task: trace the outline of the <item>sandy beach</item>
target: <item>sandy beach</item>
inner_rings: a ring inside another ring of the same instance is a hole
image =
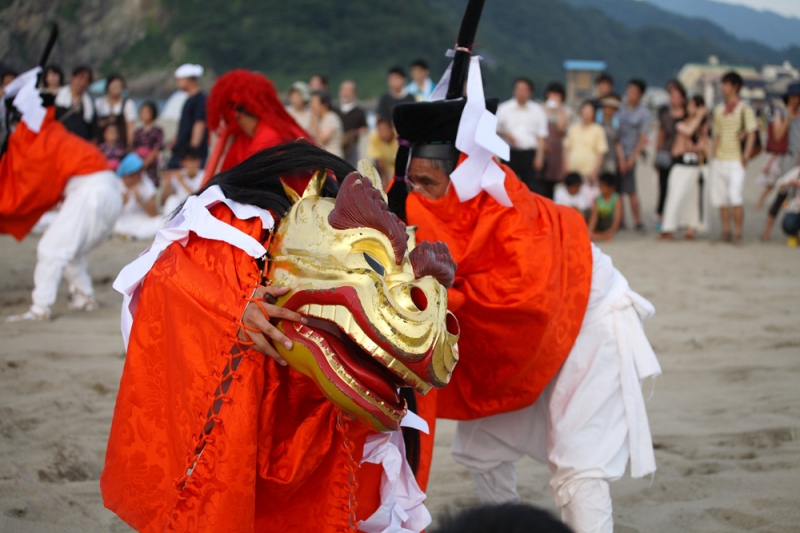
[[[739,246],[712,243],[706,237],[696,242],[658,243],[652,230],[644,236],[627,231],[603,247],[636,290],[654,303],[658,314],[645,325],[664,372],[647,403],[659,469],[653,479],[633,480],[627,477],[611,484],[618,533],[759,531],[774,533],[800,531],[800,295],[800,250],[787,248],[778,227],[770,244],[758,242],[765,214],[753,208],[759,189],[748,176],[745,242]],[[90,314],[66,310],[66,289],[62,286],[52,322],[0,324],[0,532],[122,532],[130,529],[102,506],[98,485],[113,408],[124,359],[123,347],[118,325],[121,298],[110,286],[118,271],[146,247],[146,243],[111,240],[90,255],[90,268],[102,308]],[[428,502],[433,516],[478,502],[469,474],[449,457],[455,423],[440,421]],[[37,237],[31,235],[21,243],[0,235],[0,318],[24,311],[29,303]],[[525,500],[554,511],[547,467],[527,459],[518,464],[520,492]],[[652,224],[654,176],[644,168],[639,180],[650,229]]]

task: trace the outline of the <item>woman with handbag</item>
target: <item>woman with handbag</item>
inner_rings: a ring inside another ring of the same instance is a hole
[[[678,228],[686,228],[685,239],[692,240],[696,232],[702,226],[701,209],[700,181],[704,165],[708,159],[709,137],[708,110],[702,97],[695,96],[688,102],[686,118],[675,125],[676,131],[671,153],[673,163],[669,176],[669,188],[665,203],[662,227],[661,240],[671,240]]]
[[[687,94],[683,85],[677,80],[673,79],[667,83],[667,88],[670,98],[670,104],[661,108],[658,115],[659,121],[659,130],[656,147],[655,167],[659,177],[659,193],[657,207],[657,217],[658,221],[656,230],[660,231],[663,218],[664,207],[668,191],[668,181],[673,162],[672,150],[676,137],[676,124],[686,117],[686,100]]]

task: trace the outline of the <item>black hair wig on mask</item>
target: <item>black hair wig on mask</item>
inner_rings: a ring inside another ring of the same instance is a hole
[[[328,177],[323,188],[323,195],[327,197],[335,197],[338,191],[338,182],[342,182],[347,175],[355,170],[349,163],[323,149],[304,141],[292,141],[256,153],[238,165],[213,177],[197,194],[198,195],[211,186],[219,185],[226,197],[239,203],[252,205],[269,210],[279,220],[287,213],[292,205],[284,190],[279,178],[312,173],[324,169],[336,176],[336,182]]]

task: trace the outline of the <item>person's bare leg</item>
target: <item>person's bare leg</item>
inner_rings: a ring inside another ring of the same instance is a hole
[[[734,238],[739,241],[742,237],[743,219],[743,206],[733,206],[733,214],[735,230]]]
[[[720,207],[720,215],[722,227],[722,238],[724,239],[728,238],[731,234],[730,229],[730,215],[728,207]]]
[[[766,219],[765,227],[762,236],[762,241],[769,241],[770,239],[772,229],[775,221],[775,217],[769,214]]]
[[[756,210],[760,210],[763,205],[764,202],[771,191],[773,187],[771,186],[765,186],[756,204]]]
[[[629,194],[629,199],[631,207],[632,212],[634,217],[636,228],[642,224],[638,197],[636,193]]]

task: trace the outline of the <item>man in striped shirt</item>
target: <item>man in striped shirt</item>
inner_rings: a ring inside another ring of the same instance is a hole
[[[757,133],[757,124],[754,112],[751,107],[739,99],[739,92],[742,85],[742,77],[735,72],[729,72],[722,77],[721,85],[724,101],[715,108],[713,115],[713,128],[712,157],[710,185],[710,197],[712,205],[719,208],[723,230],[720,240],[727,242],[740,242],[742,237],[743,213],[743,190],[747,163],[751,156]],[[730,222],[731,210],[733,214],[734,234],[731,233]],[[744,150],[741,143],[743,134],[745,137]]]

